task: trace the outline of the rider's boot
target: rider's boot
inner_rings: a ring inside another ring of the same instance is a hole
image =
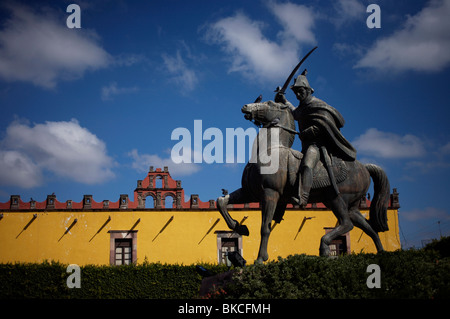
[[[292,196],[291,199],[294,203],[298,205],[302,208],[305,208],[308,202],[309,197],[309,193],[300,190],[298,195],[297,196],[299,197]]]
[[[302,204],[302,179],[301,174],[299,174],[298,179],[299,183],[297,192],[297,196],[292,196],[291,199],[293,203],[298,205],[301,206]]]
[[[311,190],[313,178],[312,173],[312,169],[308,167],[304,167],[302,174],[301,185],[299,188],[300,208],[305,208],[308,202],[310,190]]]
[[[308,202],[309,197],[309,193],[302,191],[302,194],[300,195],[301,201],[300,207],[303,208],[305,208]]]

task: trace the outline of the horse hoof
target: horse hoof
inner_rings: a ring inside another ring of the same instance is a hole
[[[269,259],[269,255],[267,253],[263,253],[257,256],[259,257],[255,260],[255,264],[262,264],[268,260]]]
[[[247,226],[245,225],[237,225],[237,228],[236,226],[235,230],[239,235],[248,236],[249,236],[249,231]]]
[[[217,197],[216,204],[217,208],[222,209],[224,207],[226,207],[226,200],[225,196],[223,196],[218,198]]]
[[[261,258],[259,258],[255,260],[254,264],[262,265],[264,262]]]
[[[324,248],[319,250],[319,255],[322,257],[329,257],[331,252],[329,248]]]

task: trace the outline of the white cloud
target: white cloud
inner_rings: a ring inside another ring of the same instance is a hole
[[[117,86],[117,82],[113,82],[108,86],[106,86],[102,87],[101,92],[101,97],[102,101],[113,100],[113,96],[122,94],[126,94],[135,92],[139,91],[137,87],[132,87],[126,88]]]
[[[338,42],[337,42],[335,43],[334,43],[332,48],[339,58],[343,58],[341,59],[347,58],[347,56],[356,56],[360,57],[360,56],[364,55],[365,49],[362,45],[358,44],[350,44]]]
[[[410,221],[414,221],[426,219],[427,219],[450,220],[450,214],[446,211],[445,210],[433,207],[427,207],[423,209],[417,209],[409,211],[403,212],[401,214],[404,218]]]
[[[272,1],[269,5],[269,8],[283,27],[284,30],[280,32],[281,38],[285,41],[291,41],[294,39],[298,43],[315,44],[317,41],[315,36],[312,30],[315,24],[315,13],[308,7],[287,2],[288,3],[278,4]]]
[[[124,53],[118,54],[120,55],[115,56],[113,61],[111,62],[116,66],[123,66],[128,67],[141,63],[149,63],[149,60],[142,54]]]
[[[379,131],[375,128],[370,128],[363,134],[354,140],[352,143],[360,154],[381,158],[393,159],[398,158],[416,158],[425,155],[425,149],[423,141],[414,135],[408,134],[403,136],[392,133]]]
[[[41,184],[43,179],[41,170],[26,154],[13,150],[4,151],[0,149],[0,183],[4,185],[18,186],[25,188],[30,188],[38,186]]]
[[[70,80],[80,78],[86,71],[106,67],[111,61],[111,57],[97,42],[97,37],[94,32],[84,29],[70,29],[66,27],[65,21],[58,19],[48,10],[42,13],[33,12],[30,8],[18,5],[8,5],[5,7],[11,11],[11,17],[4,23],[4,27],[0,31],[0,77],[7,81],[21,81],[30,82],[38,86],[46,88],[54,88],[59,80]]]
[[[419,172],[425,174],[431,172],[429,171],[438,170],[444,170],[450,168],[450,162],[446,159],[440,159],[439,153],[438,156],[433,156],[430,160],[430,158],[425,161],[412,161],[405,164],[404,168],[409,170],[412,171]]]
[[[388,37],[378,40],[356,64],[355,68],[373,68],[383,70],[400,72],[409,70],[420,71],[438,71],[443,68],[447,67],[450,63],[450,18],[450,1],[446,0],[431,0],[427,6],[414,16],[409,16],[402,29]]]
[[[289,3],[279,4],[270,1],[268,8],[276,18],[276,21],[284,28],[279,32],[276,41],[269,40],[263,33],[266,25],[258,21],[253,21],[242,13],[238,13],[233,16],[221,19],[209,26],[207,37],[211,42],[219,44],[231,59],[230,72],[238,72],[252,78],[263,80],[278,81],[286,77],[299,60],[302,45],[311,45],[317,42],[312,31],[315,23],[315,14],[306,6]]]
[[[32,187],[42,184],[42,176],[45,171],[51,172],[58,176],[82,183],[91,184],[101,183],[114,177],[114,173],[110,170],[116,163],[107,155],[106,144],[85,128],[81,127],[76,119],[66,122],[45,122],[45,124],[37,124],[32,127],[26,124],[14,122],[7,128],[5,137],[0,144],[3,149],[0,153],[0,173],[2,183],[24,187]]]
[[[439,149],[439,153],[446,154],[450,154],[450,142],[448,142]]]
[[[163,158],[158,155],[154,154],[139,154],[137,150],[135,148],[127,154],[133,159],[132,168],[140,172],[148,172],[149,166],[159,167],[161,168],[165,166],[169,168],[170,173],[174,176],[185,176],[193,174],[200,170],[199,164],[189,163],[185,163],[175,164],[170,157],[166,158]]]
[[[192,91],[196,86],[198,82],[197,76],[194,70],[188,67],[182,57],[180,51],[176,51],[178,52],[173,56],[166,54],[161,55],[165,66],[167,70],[172,77],[171,78],[180,89],[185,92]]]
[[[442,171],[450,168],[450,162],[448,156],[450,153],[450,142],[439,147],[435,147],[434,144],[430,144],[428,154],[431,155],[421,160],[417,160],[406,162],[403,167],[408,170],[408,173],[415,172],[426,174],[432,171],[438,170]],[[408,177],[412,177],[409,174]]]
[[[360,1],[356,0],[339,0],[337,1],[333,1],[333,6],[336,12],[334,16],[331,17],[331,21],[338,27],[342,26],[344,23],[356,20],[361,19],[367,16],[366,12],[366,8]]]

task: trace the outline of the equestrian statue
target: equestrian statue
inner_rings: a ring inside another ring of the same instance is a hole
[[[241,235],[249,236],[249,230],[245,225],[241,225],[229,215],[227,208],[227,204],[236,204],[259,202],[262,210],[261,239],[258,255],[256,262],[261,263],[269,259],[267,249],[272,220],[280,224],[288,203],[292,203],[303,208],[309,203],[321,202],[335,214],[339,225],[321,238],[319,252],[320,256],[330,256],[329,245],[334,239],[348,232],[355,226],[363,230],[373,241],[378,252],[384,250],[377,232],[388,231],[387,218],[387,208],[390,195],[390,187],[388,179],[382,168],[373,164],[363,164],[356,159],[356,151],[340,132],[345,123],[343,117],[336,109],[312,95],[314,91],[308,83],[306,70],[296,78],[291,88],[299,101],[298,107],[294,107],[286,98],[284,94],[293,77],[302,63],[317,47],[307,54],[294,69],[282,88],[278,87],[274,101],[261,102],[261,95],[254,103],[243,105],[242,110],[246,119],[261,127],[260,131],[254,142],[251,158],[244,169],[242,177],[242,187],[217,199],[217,206],[229,228]],[[374,182],[374,195],[371,203],[368,221],[359,211],[360,200],[365,197],[370,185],[371,177]],[[296,134],[300,138],[302,145],[302,153],[292,148]],[[275,170],[267,168],[274,163],[278,164]],[[296,131],[295,121],[298,122],[299,131]],[[267,157],[271,158],[271,163],[267,162]]]

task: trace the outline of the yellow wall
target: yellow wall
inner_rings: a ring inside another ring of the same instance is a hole
[[[218,212],[211,210],[154,210],[142,211],[117,210],[113,211],[44,211],[34,212],[4,211],[0,224],[0,262],[38,262],[55,260],[63,263],[86,264],[109,264],[110,256],[110,230],[137,230],[137,262],[142,263],[145,258],[150,262],[189,264],[201,262],[217,263],[217,236],[215,232],[229,230]],[[310,210],[289,210],[285,212],[284,220],[273,229],[269,242],[268,251],[271,259],[275,259],[279,256],[286,257],[291,254],[301,254],[318,255],[320,238],[325,234],[324,227],[335,227],[336,219],[330,211]],[[243,237],[243,256],[250,264],[256,259],[259,246],[261,215],[258,210],[230,210],[232,217],[240,222],[247,215],[245,222],[251,232],[249,237]],[[389,232],[379,233],[385,250],[395,250],[400,248],[397,210],[388,209]],[[359,229],[354,228],[350,233],[351,252],[376,252],[373,241]],[[300,232],[298,231],[305,216],[314,218],[306,220]],[[206,234],[219,217],[220,220],[207,236]],[[163,232],[159,232],[173,216],[173,220],[167,225]],[[77,222],[66,232],[76,218]],[[38,215],[32,222],[33,214]],[[368,210],[361,213],[368,215]]]

